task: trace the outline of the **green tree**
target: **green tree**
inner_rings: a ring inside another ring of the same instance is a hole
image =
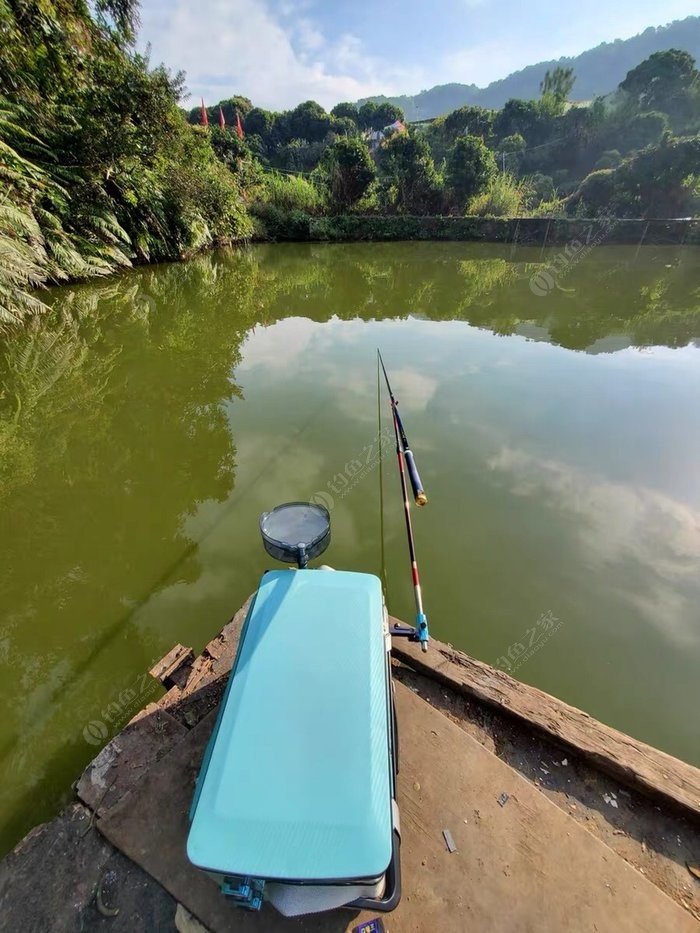
[[[358,122],[358,109],[355,103],[348,102],[341,102],[333,107],[330,112],[332,116],[339,118],[350,118],[357,126]]]
[[[510,99],[496,115],[494,122],[494,135],[498,140],[517,134],[522,135],[530,146],[537,145],[544,141],[551,127],[551,120],[544,115],[538,102]]]
[[[353,136],[357,135],[359,131],[356,123],[349,117],[335,117],[332,118],[330,130],[334,134],[342,136]]]
[[[377,104],[373,101],[370,100],[361,105],[357,114],[357,121],[360,128],[365,130],[373,128],[373,126],[377,109]]]
[[[403,110],[398,106],[389,102],[384,102],[377,105],[374,117],[374,121],[371,128],[378,129],[382,129],[397,121],[404,121],[405,118]]]
[[[597,170],[587,176],[567,202],[567,210],[574,213],[582,203],[593,213],[605,208],[610,209],[621,216],[677,217],[689,215],[696,198],[698,167],[700,163],[700,136],[674,139],[664,136],[660,145],[643,149],[624,161],[615,169]]]
[[[3,42],[0,75],[0,173],[0,326],[17,322],[24,314],[42,311],[43,304],[28,288],[73,277],[104,275],[136,261],[176,259],[202,247],[243,237],[250,229],[237,180],[215,156],[208,132],[188,125],[178,105],[184,76],[171,74],[163,67],[151,68],[147,56],[137,54],[129,44],[134,31],[136,6],[130,1],[101,2],[92,7],[74,0],[29,0],[9,4],[0,0],[0,32]],[[30,133],[27,115],[32,114]]]
[[[477,136],[468,135],[458,137],[448,152],[446,163],[446,183],[451,190],[458,207],[462,210],[468,199],[481,192],[487,185],[489,180],[497,170],[494,155]]]
[[[531,198],[532,191],[528,184],[507,172],[500,172],[491,176],[485,189],[479,194],[471,198],[467,206],[467,214],[481,216],[503,216],[512,217],[521,216],[524,210],[526,202]]]
[[[610,150],[605,150],[595,164],[593,169],[614,169],[621,163],[622,159],[620,151],[616,149],[612,149]]]
[[[623,129],[623,136],[626,150],[640,149],[650,145],[658,144],[661,139],[669,129],[669,122],[666,114],[658,112],[645,112],[633,116]]]
[[[264,143],[268,143],[276,120],[276,114],[272,112],[258,107],[254,107],[248,113],[246,117],[245,124],[246,135],[251,134],[260,136]]]
[[[300,104],[289,113],[289,122],[291,138],[305,140],[309,142],[320,142],[330,130],[331,124],[331,117],[318,102],[309,100]]]
[[[502,139],[498,146],[499,163],[505,163],[506,167],[512,171],[517,171],[520,167],[523,155],[527,149],[527,145],[525,140],[521,134],[515,133]]]
[[[458,136],[465,135],[480,137],[487,141],[492,133],[494,116],[493,112],[478,106],[464,106],[445,116],[442,121],[446,135],[452,140]]]
[[[219,159],[231,171],[235,173],[239,172],[242,162],[251,159],[251,154],[246,140],[239,139],[236,133],[230,128],[221,129],[217,126],[211,128],[210,133],[211,146]]]
[[[552,71],[547,70],[543,80],[540,84],[540,88],[542,100],[556,113],[562,113],[575,82],[574,68],[566,68],[558,66]]]
[[[357,116],[358,125],[365,130],[370,129],[379,130],[399,120],[404,120],[404,115],[401,108],[387,101],[378,104],[373,101],[366,101],[359,109]]]
[[[528,178],[527,181],[532,193],[533,206],[537,206],[541,201],[552,201],[556,196],[556,190],[553,180],[550,176],[540,173],[536,173]]]
[[[694,58],[688,52],[674,49],[654,53],[629,72],[619,86],[636,104],[641,110],[658,110],[676,116],[687,116],[688,109],[693,97],[693,91],[697,89],[699,77]]]
[[[442,180],[435,168],[428,144],[421,134],[404,132],[392,135],[380,148],[379,164],[385,205],[389,208],[403,212],[430,213],[439,209],[442,195]]]
[[[239,95],[235,95],[229,98],[221,100],[215,104],[205,108],[210,123],[218,125],[219,115],[219,108],[223,112],[226,123],[231,126],[236,124],[237,115],[243,120],[253,108],[252,102],[246,97]],[[201,121],[201,104],[190,109],[187,119],[191,124],[199,125]]]
[[[620,205],[616,202],[615,185],[616,179],[615,170],[611,168],[601,168],[592,172],[584,178],[576,192],[572,195],[567,204],[567,210],[571,213],[577,212],[590,215],[594,215],[604,209],[610,209]]]
[[[245,120],[253,105],[250,99],[241,95],[235,95],[230,98],[220,101],[215,108],[215,118],[218,119],[218,108],[221,107],[227,124],[233,126],[236,122],[236,117],[240,116],[241,120]]]
[[[129,44],[134,41],[139,21],[139,0],[96,0],[95,7],[98,21],[108,28],[113,27],[112,31],[117,39]]]
[[[700,136],[674,139],[664,137],[659,146],[643,149],[631,159],[625,161],[616,171],[616,186],[620,194],[621,206],[632,204],[632,213],[638,211],[646,216],[664,216],[671,217],[686,216],[689,212],[689,204],[695,200],[700,158]]]
[[[326,149],[320,163],[321,173],[328,190],[331,209],[337,213],[346,211],[363,196],[374,179],[376,171],[374,163],[365,142],[356,137],[338,139]]]

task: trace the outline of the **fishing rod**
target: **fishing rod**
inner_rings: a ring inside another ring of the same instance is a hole
[[[391,635],[407,637],[411,640],[420,642],[423,652],[427,651],[429,636],[427,617],[423,609],[422,594],[416,557],[410,512],[405,465],[408,471],[417,505],[424,505],[427,500],[406,436],[397,408],[398,404],[393,394],[380,351],[378,350],[378,359],[384,374],[390,399],[396,444],[396,448],[404,507],[404,512],[416,607],[416,627],[395,625],[391,629]]]
[[[400,436],[403,452],[416,504],[421,507],[427,503],[427,498],[416,466],[414,457],[409,445],[405,431],[398,409],[398,403],[393,394],[381,354],[378,349],[378,358],[382,368],[389,394],[395,425]]]

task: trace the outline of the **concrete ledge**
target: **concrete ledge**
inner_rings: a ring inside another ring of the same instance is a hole
[[[260,239],[331,242],[436,240],[449,241],[477,241],[527,246],[563,246],[576,240],[584,246],[600,243],[608,244],[689,246],[700,244],[700,219],[646,218],[612,219],[553,217],[494,218],[470,216],[364,215],[355,214],[314,216],[300,211],[284,211],[278,208],[267,207],[258,209],[258,219],[262,227]]]

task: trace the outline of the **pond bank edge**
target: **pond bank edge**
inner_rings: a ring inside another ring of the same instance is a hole
[[[575,249],[588,248],[601,244],[687,246],[700,244],[700,219],[618,219],[610,217],[594,218],[496,218],[398,215],[361,215],[315,216],[299,211],[285,212],[268,208],[258,219],[259,225],[254,240],[313,242],[400,241],[422,240],[487,242],[546,247],[571,245]]]

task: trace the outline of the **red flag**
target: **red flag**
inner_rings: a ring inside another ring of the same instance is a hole
[[[204,104],[203,97],[201,100],[201,111],[200,122],[202,126],[208,127],[209,124],[207,111]]]
[[[236,116],[236,131],[238,138],[242,140],[244,136],[244,134],[241,122],[239,113],[237,111]]]
[[[222,131],[225,127],[225,120],[223,112],[221,107],[219,107],[219,126]]]

